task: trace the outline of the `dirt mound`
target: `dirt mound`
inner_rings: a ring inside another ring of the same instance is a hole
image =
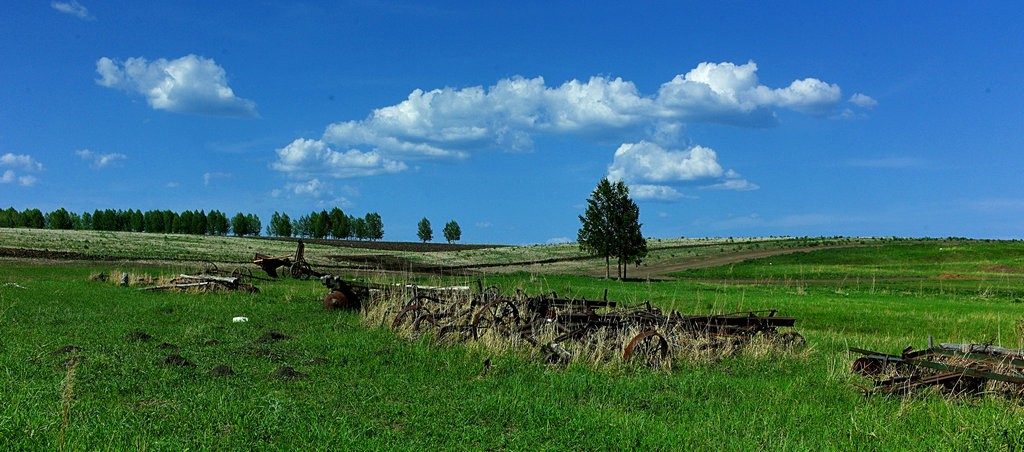
[[[70,368],[83,361],[84,361],[85,357],[81,355],[74,355],[64,360],[63,364],[66,369]]]
[[[212,340],[208,340],[202,344],[204,345],[202,346],[215,346],[220,344],[220,342],[219,341],[215,339],[210,339]]]
[[[75,353],[83,350],[81,348],[74,345],[70,345],[63,347],[52,352],[51,351],[51,356],[55,356],[68,353]]]
[[[140,331],[135,331],[125,336],[125,339],[132,341],[142,341],[142,342],[151,340],[152,336],[144,332]]]
[[[209,371],[209,375],[216,377],[224,376],[228,376],[235,375],[235,373],[231,367],[224,365],[219,365]]]
[[[196,367],[196,365],[180,355],[176,354],[173,354],[168,356],[165,360],[160,363],[160,365],[172,366],[185,367]]]
[[[305,363],[305,364],[309,366],[320,365],[326,362],[326,359],[321,357],[317,357],[311,359]]]
[[[257,341],[259,343],[273,343],[284,340],[288,340],[292,339],[292,337],[276,331],[271,331],[262,335]]]
[[[160,344],[155,348],[165,350],[170,349],[174,350],[178,350],[181,348],[176,345],[164,342]]]
[[[300,380],[308,378],[308,375],[297,371],[291,367],[286,366],[282,366],[271,373],[276,377],[283,379],[294,380]]]

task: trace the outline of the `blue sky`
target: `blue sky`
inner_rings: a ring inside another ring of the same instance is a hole
[[[972,5],[950,2],[704,2],[698,3],[544,2],[116,2],[58,0],[13,2],[0,18],[0,204],[21,210],[168,209],[257,213],[266,224],[274,210],[296,216],[337,206],[351,214],[381,213],[387,240],[416,240],[416,222],[427,216],[437,229],[453,218],[462,226],[463,242],[521,244],[574,240],[586,198],[602,176],[625,180],[640,208],[644,235],[657,238],[791,235],[1020,237],[1024,232],[1024,155],[1024,4],[1015,1]]]

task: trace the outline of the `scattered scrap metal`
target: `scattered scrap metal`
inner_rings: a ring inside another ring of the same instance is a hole
[[[433,331],[437,339],[521,341],[540,347],[548,362],[566,362],[573,356],[565,347],[575,343],[579,348],[596,347],[621,351],[624,362],[634,360],[657,367],[670,356],[672,348],[704,340],[703,346],[711,348],[725,344],[741,345],[756,336],[763,336],[778,344],[799,346],[805,341],[796,331],[779,329],[795,327],[796,318],[777,316],[778,310],[747,311],[713,315],[682,315],[675,311],[667,313],[647,302],[629,307],[607,299],[607,290],[602,300],[588,300],[584,298],[563,298],[554,293],[531,297],[518,292],[513,296],[502,295],[496,287],[482,288],[471,294],[468,286],[446,287],[429,287],[406,285],[385,285],[356,282],[329,275],[321,278],[321,283],[332,290],[324,299],[324,308],[363,309],[364,313],[376,308],[385,310],[384,320],[392,329],[412,331],[416,334]],[[380,306],[390,300],[405,300],[390,306]]]
[[[155,286],[144,287],[137,290],[144,291],[171,290],[229,290],[233,291],[240,290],[252,293],[259,293],[258,289],[252,285],[243,283],[239,277],[224,277],[208,275],[192,275],[182,274],[171,280],[168,284]]]
[[[865,393],[905,394],[920,388],[931,386],[939,386],[954,394],[980,392],[989,381],[1006,382],[1019,392],[1024,386],[1024,350],[1009,349],[985,344],[966,344],[944,343],[934,346],[929,336],[929,348],[914,351],[912,347],[905,348],[900,355],[893,355],[856,348],[850,348],[851,352],[862,354],[852,365],[851,371],[874,379],[871,388],[858,385]]]

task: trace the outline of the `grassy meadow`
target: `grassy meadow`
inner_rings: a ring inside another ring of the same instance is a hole
[[[98,273],[148,275],[159,279],[194,270],[198,264],[186,262],[64,262],[0,259],[0,437],[0,447],[17,450],[183,449],[538,450],[751,450],[1024,449],[1024,405],[1015,392],[993,385],[981,395],[950,397],[930,389],[907,396],[865,396],[852,385],[868,381],[849,372],[855,346],[894,354],[908,346],[924,348],[929,334],[939,342],[990,342],[1015,349],[1024,346],[1024,246],[1019,242],[958,241],[898,242],[771,256],[730,265],[672,273],[675,280],[610,281],[551,270],[488,273],[480,284],[535,294],[554,291],[563,296],[607,297],[626,303],[650,302],[688,315],[771,308],[798,319],[797,329],[807,340],[806,347],[794,350],[742,350],[734,355],[674,361],[669,369],[651,369],[621,363],[546,365],[526,353],[499,352],[471,343],[443,346],[423,339],[406,341],[387,328],[365,327],[358,312],[324,312],[319,303],[326,291],[317,281],[254,281],[261,293],[149,292],[94,279]],[[265,243],[245,239],[180,237],[192,241],[180,253],[242,261]],[[36,233],[34,248],[83,252],[83,239],[94,249],[97,239]],[[476,283],[476,279],[415,277],[428,284]],[[2,231],[0,246],[14,246],[8,229]],[[313,248],[314,253],[345,253],[349,250]],[[574,251],[553,245],[550,256]],[[139,257],[150,251],[125,243]],[[247,316],[248,323],[232,323],[234,316]],[[545,246],[528,251],[545,257]]]

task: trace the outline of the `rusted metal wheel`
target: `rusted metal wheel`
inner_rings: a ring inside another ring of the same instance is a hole
[[[349,300],[343,292],[337,290],[333,290],[327,294],[324,299],[323,304],[324,309],[343,309],[350,308],[349,304]]]
[[[430,327],[437,327],[437,323],[433,316],[428,309],[418,305],[411,305],[402,309],[396,316],[391,326],[392,329],[409,328],[416,331]]]
[[[851,372],[857,374],[867,377],[872,377],[881,374],[884,369],[884,363],[880,360],[867,357],[861,357],[854,361],[851,367]]]
[[[472,325],[474,339],[479,339],[486,335],[495,334],[507,338],[519,333],[521,320],[520,319],[518,309],[510,300],[496,300],[484,306],[475,314]]]
[[[669,347],[666,339],[654,330],[646,330],[633,338],[626,346],[623,357],[625,362],[630,362],[635,360],[651,367],[658,367],[668,356]]]
[[[310,279],[312,273],[312,269],[310,265],[303,261],[293,263],[290,269],[290,274],[293,278],[297,279],[306,280]]]

